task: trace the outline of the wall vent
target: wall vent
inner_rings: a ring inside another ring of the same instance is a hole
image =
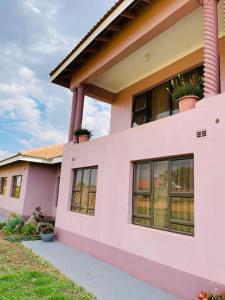
[[[196,138],[198,139],[207,137],[207,130],[205,129],[201,130],[198,130],[196,133]]]

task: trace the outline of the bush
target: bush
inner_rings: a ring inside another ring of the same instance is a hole
[[[0,230],[3,229],[3,228],[6,224],[6,222],[0,222]]]
[[[202,291],[198,296],[198,300],[225,300],[225,292],[219,292],[215,293]]]
[[[88,135],[90,138],[91,136],[91,131],[88,131],[90,130],[83,128],[79,128],[81,129],[77,129],[74,134],[76,135],[74,136]]]
[[[21,229],[21,234],[24,236],[31,236],[35,235],[36,231],[36,226],[33,224],[25,224]]]
[[[17,216],[12,216],[14,217],[10,217],[8,221],[3,228],[4,232],[8,234],[13,233],[20,233],[21,230],[24,223],[22,219],[21,218]]]

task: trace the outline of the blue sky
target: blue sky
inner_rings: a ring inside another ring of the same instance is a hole
[[[114,4],[115,0],[26,0],[12,0],[10,1],[0,1],[0,26],[1,30],[0,37],[0,123],[0,159],[18,152],[24,149],[65,142],[67,138],[68,132],[71,98],[71,91],[50,83],[49,73],[110,7]],[[85,101],[83,125],[92,130],[95,137],[107,134],[109,129],[110,113],[110,106],[86,97]]]

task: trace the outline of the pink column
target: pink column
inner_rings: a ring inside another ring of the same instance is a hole
[[[80,85],[77,87],[78,93],[77,101],[76,112],[74,128],[74,131],[80,128],[81,128],[82,124],[83,112],[84,101],[85,93],[85,89],[84,85]],[[74,142],[78,142],[78,140],[76,136],[74,136]]]
[[[218,32],[218,23],[217,4],[218,0],[202,0],[203,9],[204,27],[204,96],[209,97],[218,94],[220,90],[220,86],[219,61],[219,55]]]
[[[77,101],[78,91],[76,87],[73,91],[72,103],[71,108],[71,115],[70,124],[69,133],[68,142],[73,141],[74,131],[74,127],[75,121],[76,109]]]

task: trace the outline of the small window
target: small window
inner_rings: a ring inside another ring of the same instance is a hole
[[[55,207],[57,207],[58,203],[59,189],[60,181],[60,177],[58,176],[56,180],[56,194],[55,203]]]
[[[132,127],[133,127],[164,118],[168,116],[173,115],[179,112],[179,106],[177,101],[173,100],[167,89],[168,87],[172,92],[171,80],[170,80],[160,85],[155,87],[148,91],[138,95],[134,97],[133,104],[133,110]],[[193,74],[198,73],[201,77],[203,74],[203,67],[201,66],[190,71],[183,73],[182,76],[187,79]]]
[[[192,157],[181,157],[183,158],[164,159],[166,160],[135,162],[134,167],[133,194],[133,223],[139,225],[151,227],[181,233],[192,235],[194,234],[194,161]]]
[[[71,210],[72,211],[76,212],[90,215],[94,215],[95,211],[96,190],[97,178],[97,167],[92,167],[90,168],[86,168],[78,169],[74,170],[74,176],[72,193]]]
[[[22,182],[22,176],[20,175],[16,176],[13,176],[12,179],[12,188],[11,197],[18,198],[20,197],[21,186]]]
[[[0,180],[0,195],[6,195],[7,180],[7,177],[1,177]]]

